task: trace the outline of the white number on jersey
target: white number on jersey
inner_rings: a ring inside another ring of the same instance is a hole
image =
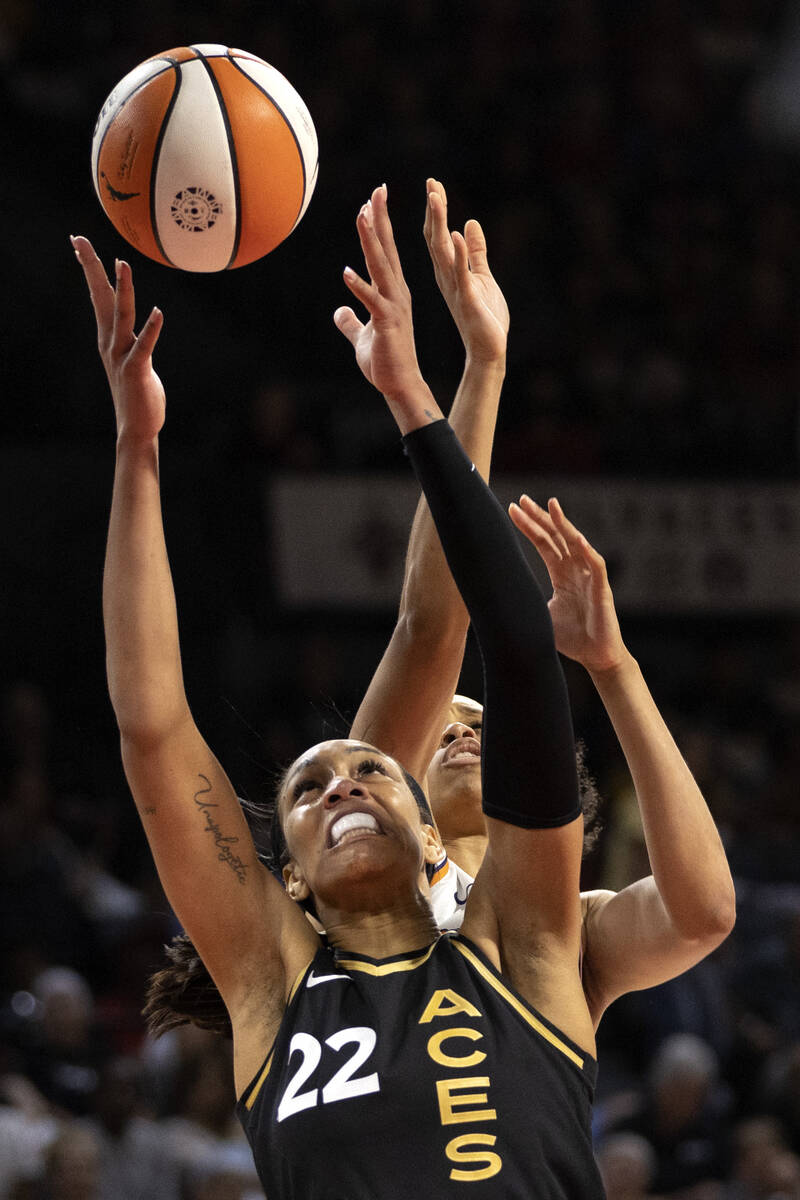
[[[336,1052],[354,1042],[356,1049],[322,1088],[322,1103],[326,1104],[380,1091],[380,1084],[377,1072],[354,1078],[355,1072],[364,1065],[375,1049],[376,1032],[370,1027],[351,1027],[339,1031],[327,1038],[324,1044]],[[289,1047],[289,1062],[296,1051],[302,1056],[298,1067],[289,1081],[277,1108],[277,1121],[281,1122],[289,1116],[319,1104],[319,1087],[313,1087],[304,1092],[299,1091],[315,1072],[322,1058],[322,1044],[312,1035],[300,1032],[293,1035]]]

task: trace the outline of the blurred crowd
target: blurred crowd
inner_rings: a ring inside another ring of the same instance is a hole
[[[344,731],[387,639],[389,621],[321,612],[289,615],[274,591],[262,503],[263,482],[275,471],[403,471],[395,433],[363,389],[329,319],[344,297],[339,271],[355,252],[354,215],[371,187],[385,179],[416,300],[421,365],[444,397],[455,388],[461,351],[435,293],[420,232],[425,176],[435,174],[448,184],[453,222],[480,215],[512,315],[509,371],[494,460],[498,470],[742,480],[798,478],[798,273],[800,258],[799,6],[777,0],[541,0],[262,3],[228,0],[222,24],[217,5],[144,0],[126,17],[101,0],[12,0],[0,10],[0,150],[16,171],[3,196],[14,235],[6,241],[5,439],[20,455],[11,465],[62,522],[27,576],[15,566],[39,527],[2,531],[14,597],[3,602],[0,785],[0,1200],[255,1200],[261,1193],[233,1114],[230,1046],[190,1028],[151,1042],[140,1017],[146,979],[175,929],[125,789],[103,680],[98,595],[106,492],[87,526],[93,545],[65,548],[80,496],[109,477],[111,417],[67,233],[87,232],[108,259],[122,251],[91,192],[87,159],[93,118],[113,83],[144,57],[177,44],[224,40],[266,57],[293,79],[315,118],[321,145],[320,185],[301,227],[265,263],[220,279],[187,279],[134,258],[138,286],[168,317],[157,364],[168,385],[170,473],[164,483],[189,693],[202,728],[244,797],[263,799],[275,770],[318,737]],[[624,620],[622,625],[721,828],[736,881],[739,919],[732,937],[707,961],[669,985],[618,1000],[600,1026],[596,1143],[610,1200],[671,1196],[684,1200],[800,1200],[800,621],[791,617]],[[619,887],[648,871],[631,783],[588,679],[568,671],[576,725],[604,800],[605,834],[586,868],[586,886]],[[464,690],[479,691],[478,665],[470,652]]]

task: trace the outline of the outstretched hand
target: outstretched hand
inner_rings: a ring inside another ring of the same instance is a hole
[[[440,181],[430,178],[426,181],[427,199],[424,234],[433,264],[436,281],[459,331],[468,356],[475,361],[494,363],[504,360],[510,319],[508,307],[503,294],[488,266],[486,240],[481,224],[473,219],[466,222],[463,235],[448,228],[446,191]]]
[[[596,673],[613,669],[621,663],[626,653],[603,558],[565,516],[557,500],[549,499],[547,511],[526,495],[522,495],[518,504],[510,504],[509,511],[512,521],[534,546],[545,564],[553,587],[553,595],[548,602],[557,650]]]
[[[163,315],[157,308],[153,309],[138,336],[134,333],[135,317],[135,300],[131,269],[126,262],[118,260],[116,270],[116,288],[112,287],[101,262],[88,239],[78,236],[71,239],[76,256],[84,272],[96,318],[99,351],[110,384],[115,408],[118,434],[141,440],[149,440],[157,436],[165,420],[165,394],[163,386],[152,365],[152,355],[163,324]]]
[[[346,286],[368,311],[369,319],[365,325],[349,307],[339,307],[334,314],[334,323],[354,347],[358,366],[367,379],[384,395],[403,433],[441,415],[420,373],[414,339],[410,293],[404,278],[388,212],[386,186],[376,188],[357,216],[357,230],[370,280],[366,281],[348,266],[343,273]]]

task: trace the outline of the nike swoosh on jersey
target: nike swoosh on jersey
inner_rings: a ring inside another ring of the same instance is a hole
[[[456,904],[462,906],[466,903],[473,885],[471,882],[467,887],[463,899],[459,895],[458,889],[453,893]]]
[[[312,969],[306,981],[307,987],[312,987],[326,982],[335,981],[350,980],[349,976],[345,974],[336,974],[316,976]]]

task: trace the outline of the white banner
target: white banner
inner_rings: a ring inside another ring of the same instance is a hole
[[[492,481],[499,499],[506,504],[526,491],[542,505],[552,494],[559,497],[565,512],[606,559],[617,605],[622,612],[713,613],[800,612],[800,484],[768,484],[646,483],[626,480],[499,476]],[[406,544],[419,492],[415,480],[386,476],[285,475],[270,482],[266,497],[278,596],[290,608],[338,607],[364,611],[396,609],[402,582]],[[530,560],[543,584],[545,579],[534,550],[529,546]]]

